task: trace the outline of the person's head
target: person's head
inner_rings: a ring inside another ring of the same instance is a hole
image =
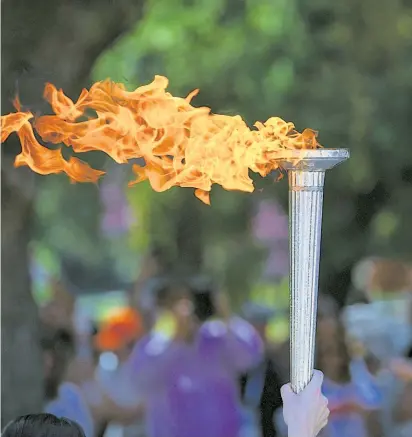
[[[190,286],[184,281],[171,279],[165,281],[158,289],[156,292],[156,306],[161,310],[173,310],[178,303],[182,301],[185,301],[193,303],[193,295]]]
[[[347,345],[344,327],[338,316],[328,315],[319,317],[317,331],[316,364],[317,368],[323,371],[325,376],[337,382],[347,382],[350,378],[349,367],[350,361],[350,357]]]
[[[79,437],[86,437],[81,427],[77,423],[66,418],[59,418],[51,414],[32,414],[19,417],[8,424],[3,431],[1,436],[4,437]]]
[[[154,283],[169,274],[171,267],[171,263],[169,258],[165,251],[157,247],[153,247],[148,251],[140,262],[139,273],[138,277],[129,292],[129,302],[131,306],[139,311],[142,315],[146,332],[149,332],[153,327],[153,315],[155,302],[152,301],[151,291]]]
[[[62,329],[55,330],[44,325],[41,340],[41,346],[43,354],[44,371],[45,379],[45,395],[47,399],[54,399],[57,395],[59,386],[63,380],[70,360],[74,355],[74,351],[75,349],[73,336],[70,331]]]
[[[176,280],[169,280],[162,285],[157,291],[156,295],[157,307],[161,316],[167,314],[172,315],[176,322],[177,329],[185,332],[180,332],[182,336],[189,339],[192,338],[198,327],[200,320],[196,315],[195,306],[194,294],[189,284],[184,281]]]

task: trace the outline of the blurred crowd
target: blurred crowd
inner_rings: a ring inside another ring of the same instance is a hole
[[[45,404],[42,411],[75,420],[89,437],[282,437],[287,435],[282,413],[281,386],[289,380],[289,342],[273,343],[267,335],[267,326],[276,315],[274,309],[253,302],[245,303],[237,315],[233,312],[224,293],[207,277],[173,277],[154,251],[147,256],[139,279],[129,294],[129,305],[97,324],[76,314],[74,298],[56,282],[54,297],[40,311],[42,327],[41,344],[44,360]],[[316,362],[315,367],[325,373],[323,392],[329,401],[330,419],[321,437],[412,437],[412,306],[409,299],[404,301],[410,306],[410,320],[379,334],[378,344],[399,345],[386,348],[383,354],[373,347],[374,341],[356,339],[347,325],[345,315],[331,298],[321,295],[319,299]]]

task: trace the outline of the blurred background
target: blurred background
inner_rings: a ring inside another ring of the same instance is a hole
[[[327,175],[325,192],[320,290],[328,303],[325,314],[340,314],[347,346],[373,358],[372,376],[384,370],[398,375],[390,359],[405,357],[411,344],[412,240],[412,149],[410,145],[412,106],[412,1],[403,0],[349,0],[337,3],[324,0],[65,0],[3,0],[2,5],[2,115],[12,111],[11,100],[18,93],[24,105],[37,114],[49,111],[41,96],[45,82],[51,82],[74,99],[93,82],[109,78],[131,89],[151,81],[155,74],[168,76],[172,94],[182,96],[200,87],[194,105],[211,107],[215,113],[239,114],[250,124],[276,115],[293,122],[301,132],[306,126],[319,131],[319,142],[326,147],[348,147],[352,158]],[[55,318],[79,331],[85,322],[96,329],[117,310],[132,307],[141,314],[150,300],[149,283],[168,271],[211,277],[228,294],[233,312],[242,314],[246,302],[274,311],[266,326],[268,340],[283,358],[289,353],[282,347],[288,340],[288,244],[287,181],[275,182],[276,177],[256,178],[256,190],[252,195],[213,188],[210,208],[197,200],[190,189],[174,189],[156,194],[146,183],[127,189],[132,168],[115,164],[102,154],[84,154],[85,159],[108,173],[98,186],[71,184],[66,176],[39,177],[26,169],[14,169],[12,164],[20,145],[14,135],[2,147],[2,425],[24,412],[35,410],[44,400],[39,319]],[[390,410],[403,411],[396,401],[408,406],[408,381],[399,392]],[[406,412],[387,434],[412,419],[412,411]],[[383,429],[371,430],[369,436],[385,435]]]

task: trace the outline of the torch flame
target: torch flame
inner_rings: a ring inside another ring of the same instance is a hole
[[[122,84],[114,83],[109,80],[95,83],[89,90],[83,89],[78,100],[74,102],[52,84],[45,84],[44,97],[50,104],[55,115],[46,115],[35,118],[31,112],[22,112],[18,100],[14,101],[17,112],[1,117],[1,142],[5,141],[12,132],[17,132],[23,151],[16,157],[15,167],[26,165],[39,174],[66,173],[73,182],[96,182],[104,173],[73,157],[68,162],[64,159],[60,150],[51,150],[40,144],[35,136],[33,128],[44,142],[65,145],[72,148],[74,152],[102,151],[119,164],[127,163],[133,159],[142,159],[143,165],[133,165],[133,171],[136,177],[129,186],[148,180],[155,191],[164,191],[174,186],[194,188],[196,196],[205,203],[210,204],[209,194],[213,184],[220,184],[224,189],[251,192],[255,189],[248,170],[258,173],[263,177],[279,167],[278,160],[287,160],[294,149],[313,149],[319,147],[315,131],[307,129],[300,133],[296,131],[294,125],[276,117],[270,118],[265,123],[257,122],[251,130],[241,117],[212,114],[209,108],[191,106],[191,100],[199,91],[194,91],[185,98],[174,97],[166,91],[169,79],[157,75],[152,83],[128,92]]]

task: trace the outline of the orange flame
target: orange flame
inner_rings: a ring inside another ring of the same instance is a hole
[[[278,159],[288,159],[288,152],[297,149],[311,149],[319,147],[315,131],[307,129],[301,133],[296,131],[293,124],[274,117],[263,123],[257,122],[251,130],[241,117],[212,114],[209,108],[193,107],[190,102],[198,91],[194,91],[185,98],[174,97],[166,91],[168,79],[157,75],[152,83],[138,88],[132,92],[126,91],[124,86],[107,80],[95,83],[89,90],[83,89],[78,100],[74,102],[51,84],[45,85],[44,96],[51,106],[55,115],[40,116],[33,121],[34,129],[44,142],[69,146],[77,153],[92,151],[103,151],[120,165],[137,158],[142,159],[144,165],[133,165],[133,171],[137,178],[128,185],[132,186],[147,179],[155,191],[163,191],[175,186],[194,188],[196,196],[205,203],[210,204],[209,194],[213,184],[220,184],[224,189],[251,192],[255,189],[248,170],[258,173],[263,177],[279,167]],[[95,182],[105,173],[92,168],[75,157],[66,162],[59,150],[48,149],[37,141],[30,121],[34,118],[31,112],[22,112],[17,101],[15,105],[18,112],[1,117],[1,142],[5,141],[11,132],[17,132],[22,146],[22,152],[16,157],[15,166],[27,165],[35,172],[45,174],[65,172],[74,182]]]

